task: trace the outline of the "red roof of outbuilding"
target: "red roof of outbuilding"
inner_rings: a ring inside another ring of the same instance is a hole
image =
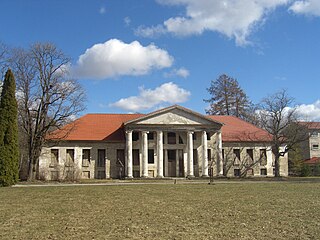
[[[312,157],[312,158],[304,160],[304,163],[307,164],[315,164],[320,163],[320,158],[318,157]]]
[[[309,129],[320,129],[320,122],[300,122],[298,123],[308,128]]]
[[[124,141],[125,139],[123,124],[128,121],[144,116],[144,114],[88,114],[81,117],[71,124],[67,125],[60,130],[57,130],[51,133],[48,137],[50,139],[62,139],[68,141]],[[264,142],[272,140],[271,139],[270,135],[265,131],[251,124],[236,117],[230,116],[206,116],[216,121],[223,123],[222,130],[222,140],[225,142],[238,142],[243,141],[256,142],[260,141]],[[72,127],[72,131],[66,131]],[[66,135],[64,134],[70,132]]]

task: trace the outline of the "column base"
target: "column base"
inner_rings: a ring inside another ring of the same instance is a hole
[[[156,178],[164,178],[164,176],[162,175],[157,175]]]
[[[126,176],[125,179],[133,179],[133,176]]]
[[[209,175],[203,175],[200,177],[205,178],[209,178]]]

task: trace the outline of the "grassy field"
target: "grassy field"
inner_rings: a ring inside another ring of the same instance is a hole
[[[320,239],[320,183],[266,182],[249,182],[247,183],[219,183],[214,185],[202,184],[176,184],[113,186],[82,186],[52,187],[0,188],[0,239]]]

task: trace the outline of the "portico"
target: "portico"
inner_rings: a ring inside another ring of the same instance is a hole
[[[156,177],[160,178],[167,177],[191,177],[200,176],[207,177],[209,161],[215,161],[221,164],[216,164],[218,167],[216,171],[217,174],[222,173],[222,142],[220,129],[222,124],[206,117],[179,106],[175,106],[149,114],[135,120],[129,121],[124,124],[126,136],[126,175],[128,178],[137,177]],[[207,154],[210,153],[210,160]]]

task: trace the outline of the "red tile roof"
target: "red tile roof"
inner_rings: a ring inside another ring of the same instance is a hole
[[[215,116],[208,116],[211,118],[217,121],[224,123],[225,125],[222,126],[222,138],[224,142],[267,142],[272,140],[272,136],[266,131],[260,128],[259,128],[252,124],[245,121],[234,116],[217,115]]]
[[[73,123],[66,126],[60,130],[56,130],[48,136],[48,139],[61,139],[69,141],[124,141],[125,139],[123,124],[128,121],[144,116],[144,114],[87,114],[77,120]],[[214,120],[226,124],[222,126],[222,140],[225,142],[236,142],[245,141],[254,142],[261,141],[265,142],[271,139],[269,134],[265,131],[251,124],[236,117],[230,116],[205,116]],[[73,131],[68,131],[71,127]],[[64,133],[69,132],[68,135]]]
[[[320,122],[300,122],[298,123],[308,128],[309,129],[320,129]]]
[[[320,158],[318,157],[312,157],[312,158],[304,160],[305,165],[306,164],[311,164],[309,165],[316,164],[320,163]]]
[[[49,138],[54,138],[58,139],[62,138],[69,141],[76,140],[82,141],[86,140],[91,141],[122,141],[125,139],[124,132],[122,127],[124,122],[141,117],[144,114],[87,114],[80,118],[75,121],[75,122],[65,126],[62,130],[58,130],[49,135]],[[64,136],[66,131],[69,132],[67,136]],[[67,131],[71,128],[75,128],[70,131]]]

